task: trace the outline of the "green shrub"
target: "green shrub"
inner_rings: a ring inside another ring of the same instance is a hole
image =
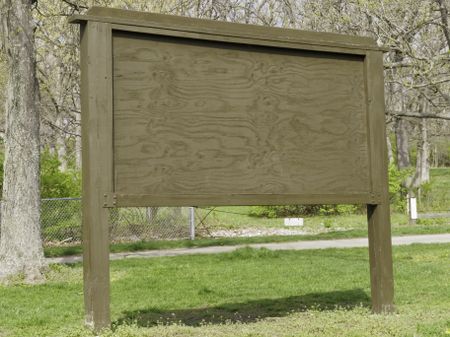
[[[61,163],[56,154],[52,154],[46,148],[41,154],[41,198],[77,197],[81,195],[81,175],[80,171],[70,166],[66,171],[61,171],[60,168]]]
[[[413,169],[405,169],[399,170],[396,165],[391,163],[388,168],[389,178],[389,192],[391,208],[398,211],[404,211],[406,206],[406,200],[407,190],[404,184],[405,179],[412,174]]]
[[[81,172],[74,167],[74,165],[69,165],[69,168],[64,172],[60,170],[60,162],[56,154],[51,154],[48,149],[44,149],[41,154],[40,168],[41,190],[41,198],[48,198],[73,197],[79,197],[81,194]],[[2,192],[3,178],[4,153],[0,152],[0,197]]]
[[[356,212],[360,210],[360,207],[356,205],[319,205],[316,204],[312,205],[296,205],[274,206],[259,206],[253,207],[249,214],[252,216],[274,218],[278,217],[301,216],[328,215],[338,215],[351,214]]]

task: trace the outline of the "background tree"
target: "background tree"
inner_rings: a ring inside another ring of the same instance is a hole
[[[387,111],[386,120],[388,128],[395,136],[396,162],[399,169],[406,169],[415,164],[415,173],[406,180],[406,186],[413,190],[429,180],[430,154],[431,135],[438,141],[438,136],[448,134],[449,126],[450,59],[448,44],[448,0],[402,0],[398,1],[386,0],[354,0],[342,1],[324,0],[318,1],[306,0],[303,8],[304,20],[303,27],[321,31],[329,31],[372,36],[381,45],[388,47],[389,51],[385,56],[386,104]],[[390,137],[387,143],[391,143]]]
[[[36,79],[35,64],[34,26],[32,15],[32,0],[3,0],[1,7],[1,39],[8,70],[6,101],[5,155],[4,170],[3,197],[1,212],[0,247],[0,277],[23,273],[28,281],[34,281],[41,278],[41,269],[45,266],[40,231],[39,157],[40,149],[39,127],[40,123],[38,105],[38,88]]]

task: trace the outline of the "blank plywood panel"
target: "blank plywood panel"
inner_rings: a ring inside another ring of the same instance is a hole
[[[366,103],[364,77],[364,56],[293,50],[193,40],[125,32],[113,32],[114,134],[114,176],[115,192],[122,194],[167,195],[200,194],[204,195],[267,194],[337,194],[370,193],[370,187]]]

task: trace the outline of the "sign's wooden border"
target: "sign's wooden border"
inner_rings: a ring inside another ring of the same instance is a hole
[[[103,27],[102,45],[95,45],[96,52],[106,61],[97,72],[102,71],[96,78],[96,86],[102,87],[104,91],[101,95],[105,105],[101,116],[104,139],[100,139],[103,149],[102,156],[103,174],[108,176],[109,188],[104,191],[103,207],[150,206],[179,206],[195,204],[200,205],[209,205],[212,196],[216,205],[226,205],[233,203],[242,205],[277,204],[353,203],[368,204],[378,204],[381,200],[381,191],[376,176],[378,159],[383,141],[380,137],[380,126],[384,129],[384,108],[372,103],[378,101],[375,78],[378,71],[374,60],[381,57],[382,50],[375,45],[371,39],[358,37],[349,37],[336,34],[303,32],[300,36],[297,31],[291,30],[217,22],[212,21],[143,13],[101,8],[92,8],[87,16],[75,16],[71,20],[78,23],[94,22]],[[113,124],[112,41],[113,31],[126,31],[204,40],[268,46],[304,50],[363,55],[365,59],[365,74],[367,97],[367,116],[371,191],[367,194],[259,194],[201,195],[197,194],[179,195],[141,195],[117,194],[114,190],[113,139]],[[383,124],[379,125],[380,118]]]
[[[383,49],[379,48],[372,39],[325,33],[306,32],[294,30],[228,23],[197,19],[103,8],[91,8],[86,15],[72,17],[70,21],[81,25],[81,83],[83,162],[83,242],[86,321],[96,328],[109,326],[109,258],[108,207],[141,206],[178,206],[195,204],[208,206],[210,195],[130,195],[116,194],[114,190],[113,135],[113,88],[112,37],[115,30],[202,40],[334,53],[364,55],[368,146],[371,188],[368,194],[289,195],[283,194],[244,195],[236,194],[215,196],[217,205],[224,204],[247,205],[270,204],[357,203],[368,204],[370,264],[373,308],[375,312],[392,311],[393,289],[386,145],[384,111],[384,90],[382,57]]]

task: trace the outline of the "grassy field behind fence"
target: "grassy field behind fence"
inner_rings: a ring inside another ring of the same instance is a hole
[[[194,336],[235,337],[350,336],[354,337],[375,336],[447,337],[450,333],[450,244],[401,246],[394,248],[396,314],[387,316],[370,314],[370,291],[368,249],[333,249],[313,251],[273,251],[244,248],[229,254],[170,257],[153,259],[134,259],[111,262],[111,273],[113,330],[105,332],[105,336],[148,336],[167,337]],[[21,284],[19,279],[14,285],[0,287],[0,336],[74,336],[93,336],[81,327],[83,323],[82,267],[78,264],[73,266],[52,266],[47,284],[31,286]]]
[[[423,185],[419,194],[418,207],[419,212],[450,212],[450,168],[434,168],[430,170],[430,182]]]
[[[206,218],[205,223],[209,225],[210,229],[228,229],[235,230],[241,228],[284,228],[282,218],[276,218],[272,219],[252,217],[241,215],[251,213],[252,207],[218,207],[214,209],[218,212],[213,212]],[[418,211],[423,213],[426,212],[450,212],[450,168],[433,168],[430,172],[431,177],[430,182],[423,185],[418,196]],[[314,216],[305,218],[303,229],[312,234],[319,232],[365,229],[367,225],[366,215],[363,211],[361,214],[351,214],[335,216]],[[391,217],[393,227],[408,226],[408,216],[404,213],[393,211]],[[450,218],[420,219],[417,222],[418,225],[435,225],[450,224]]]
[[[300,235],[281,236],[267,234],[260,237],[240,237],[212,238],[208,237],[205,226],[210,233],[219,230],[237,231],[244,228],[253,230],[262,229],[286,229],[281,218],[270,219],[248,216],[252,209],[249,205],[239,207],[218,207],[205,218],[203,217],[210,211],[203,209],[198,209],[196,219],[198,236],[196,240],[161,240],[115,243],[111,244],[111,251],[116,252],[189,247],[202,247],[216,245],[230,245],[273,242],[282,242],[300,240],[336,239],[363,237],[367,237],[367,223],[366,214],[351,214],[335,216],[315,216],[305,218],[303,227],[294,228],[304,232]],[[450,168],[436,168],[431,171],[432,178],[431,183],[425,186],[420,196],[419,212],[434,211],[450,211]],[[434,234],[441,233],[450,233],[450,218],[420,219],[413,225],[408,223],[408,216],[394,211],[391,216],[392,235]],[[45,252],[47,257],[81,254],[81,247],[78,243],[53,247],[46,247]],[[202,219],[204,224],[199,224]]]

